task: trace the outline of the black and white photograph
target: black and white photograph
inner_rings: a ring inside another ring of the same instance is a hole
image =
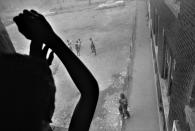
[[[0,0],[0,82],[1,92],[0,94],[1,106],[0,110],[1,114],[1,130],[8,131],[125,131],[195,131],[195,0]]]

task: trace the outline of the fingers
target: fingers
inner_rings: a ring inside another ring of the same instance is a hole
[[[42,17],[44,16],[42,15],[36,11],[35,10],[31,10],[30,12],[37,16]]]
[[[47,60],[48,65],[51,65],[54,58],[54,53],[52,50],[50,53],[48,58],[47,59],[47,55],[49,48],[48,46],[45,46],[42,51],[42,57]]]
[[[27,39],[32,40],[41,41],[43,43],[47,43],[48,37],[49,35],[53,35],[53,33],[54,33],[52,28],[43,15],[39,14],[37,11],[33,10],[29,11],[30,10],[23,10],[23,12],[14,18],[14,20],[16,24],[17,25],[19,30]]]
[[[33,35],[32,32],[33,30],[32,29],[34,28],[33,24],[35,23],[31,23],[37,20],[37,18],[39,18],[37,15],[25,9],[24,11],[17,16],[13,18],[13,20],[16,24],[18,26],[18,30],[28,39],[32,40]]]
[[[19,15],[13,18],[13,20],[16,24],[18,28],[19,31],[23,34],[24,34],[27,39],[29,39],[30,38],[28,33],[27,32],[25,19],[26,19],[22,13],[19,14]]]
[[[45,58],[47,57],[47,53],[49,48],[48,46],[45,46],[42,51],[42,57]]]
[[[26,15],[32,16],[31,15],[33,16],[35,14],[25,9],[24,11],[23,9],[23,14]]]
[[[47,60],[48,65],[51,65],[54,58],[54,52],[53,51],[49,54],[49,58]]]
[[[32,13],[31,12],[27,10],[23,10],[23,14],[22,14],[26,21],[27,20],[32,20],[37,18],[37,16]]]
[[[25,9],[25,11],[24,9],[22,14],[21,12],[18,16],[14,17],[13,21],[14,19],[14,22],[18,23],[22,22],[20,21],[25,18],[26,19],[33,19],[43,16],[34,10],[29,11]]]
[[[24,10],[23,13],[25,15],[27,15],[31,17],[31,19],[36,18],[43,18],[45,17],[37,12],[38,11],[33,10],[27,11],[29,10]]]
[[[13,18],[13,20],[16,24],[18,26],[18,30],[23,34],[25,34],[25,35],[28,39],[28,35],[25,33],[27,32],[26,27],[26,22],[25,22],[27,18],[26,17],[26,13],[25,14],[24,16],[24,13],[20,13],[19,15]],[[26,12],[26,11],[23,11],[25,12]]]
[[[13,19],[13,21],[17,24],[19,20],[19,16],[15,16]]]
[[[19,15],[13,18],[13,21],[19,26],[21,26],[23,18],[23,16],[21,12]]]

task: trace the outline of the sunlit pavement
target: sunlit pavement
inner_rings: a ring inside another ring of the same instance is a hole
[[[127,122],[126,126],[125,131],[160,131],[159,124],[159,120],[157,106],[157,97],[155,84],[154,73],[152,58],[152,52],[151,47],[149,30],[147,26],[146,10],[146,6],[145,1],[141,1],[137,0],[136,4],[137,10],[137,24],[135,46],[135,54],[133,72],[132,90],[129,99],[129,103],[130,107],[133,111],[132,116]]]

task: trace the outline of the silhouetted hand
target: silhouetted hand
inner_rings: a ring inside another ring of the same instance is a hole
[[[13,19],[14,21],[17,25],[19,30],[27,39],[34,40],[44,43],[47,43],[51,37],[53,37],[55,34],[52,28],[43,15],[40,14],[34,10],[28,11],[29,10],[24,10],[23,13],[21,13]]]

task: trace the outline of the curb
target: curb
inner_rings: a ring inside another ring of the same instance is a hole
[[[155,46],[156,41],[155,38],[155,34],[153,33],[152,26],[152,22],[150,8],[150,3],[149,1],[147,5],[149,17],[148,22],[149,30],[151,34],[151,46],[152,54],[153,60],[152,58],[154,71],[154,76],[156,88],[157,96],[158,99],[157,100],[158,109],[159,119],[160,131],[168,131],[167,120],[166,122],[165,111],[164,104],[163,100],[164,102],[162,95],[163,97],[161,86],[162,88],[159,70],[159,67],[157,57]]]

